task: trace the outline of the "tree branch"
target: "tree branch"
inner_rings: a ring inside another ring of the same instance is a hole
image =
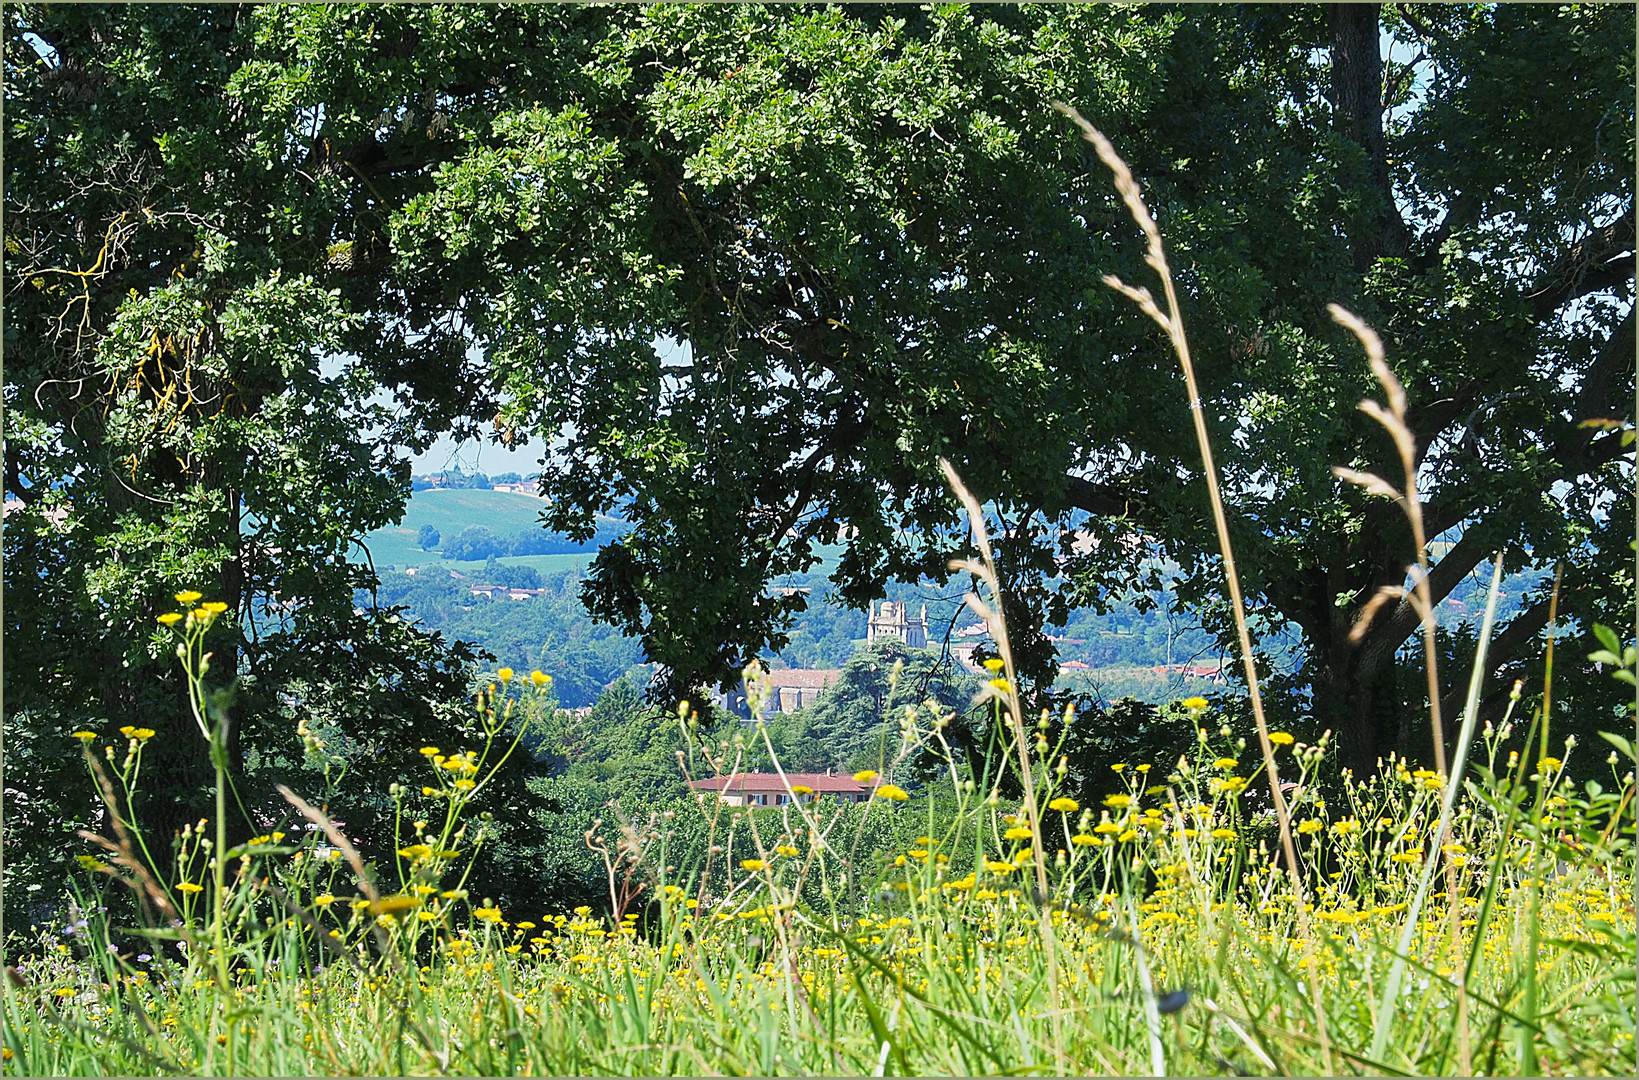
[[[1627,214],[1603,228],[1595,230],[1569,248],[1540,275],[1525,298],[1531,303],[1533,315],[1538,323],[1547,322],[1565,305],[1582,296],[1611,288],[1634,277],[1635,216],[1631,209]]]

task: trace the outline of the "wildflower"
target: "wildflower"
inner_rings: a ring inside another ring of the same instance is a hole
[[[476,786],[473,780],[466,778],[454,780],[453,785],[457,790],[464,791],[472,790]]]
[[[1116,794],[1106,797],[1103,801],[1105,805],[1113,809],[1123,809],[1130,805],[1131,799],[1128,795],[1122,794]]]
[[[96,733],[84,730],[73,733],[72,737],[87,743],[97,738]]]
[[[1324,827],[1324,822],[1318,819],[1307,819],[1297,826],[1296,831],[1301,834],[1312,834],[1321,831]]]
[[[219,615],[225,613],[228,609],[228,604],[218,601],[212,601],[201,604],[201,609],[211,615]]]
[[[552,678],[538,669],[531,671],[530,678],[532,684],[537,687],[543,687],[553,681]]]
[[[513,670],[509,667],[503,667],[498,670],[497,675],[500,680],[503,684],[509,684],[514,674]]]
[[[1209,703],[1205,698],[1196,696],[1185,699],[1181,704],[1186,708],[1192,710],[1203,710],[1207,708]]]
[[[1015,826],[1005,831],[1003,835],[1005,839],[1012,840],[1029,840],[1033,835],[1032,831],[1028,828],[1023,826]]]
[[[472,915],[476,918],[483,921],[497,922],[501,920],[502,912],[491,903],[473,909]]]
[[[186,590],[175,594],[175,598],[179,603],[186,604],[191,604],[202,599],[202,593],[192,590]]]
[[[1066,797],[1059,797],[1052,800],[1049,804],[1049,809],[1063,813],[1072,813],[1077,811],[1081,808],[1079,804],[1076,800]]]
[[[1333,832],[1340,836],[1344,836],[1360,832],[1360,825],[1358,821],[1351,817],[1337,822],[1332,826]]]
[[[1110,765],[1112,771],[1119,773],[1128,767],[1128,763],[1123,762]]]
[[[1125,843],[1137,838],[1139,834],[1136,830],[1129,829],[1122,832],[1117,838],[1119,842]]]
[[[1422,857],[1422,851],[1408,851],[1394,854],[1390,857],[1392,862],[1404,864],[1418,862]]]
[[[1548,772],[1557,772],[1562,766],[1562,761],[1556,757],[1546,756],[1539,759],[1539,769]]]
[[[157,617],[157,621],[166,626],[170,626],[181,620],[183,617],[180,613],[174,612],[168,612]]]
[[[856,782],[863,783],[868,783],[877,778],[879,774],[873,770],[863,770],[854,774],[853,778]]]
[[[314,898],[313,903],[319,906],[327,907],[333,903],[336,898],[331,894],[327,893],[318,896]]]
[[[432,746],[425,746],[419,749],[420,754],[427,757],[437,757],[441,752],[438,747]]]
[[[1120,826],[1111,821],[1107,818],[1094,827],[1094,832],[1100,834],[1108,834],[1115,833],[1120,831]]]
[[[378,917],[420,906],[421,899],[407,895],[395,895],[380,900],[369,905],[370,911]]]
[[[799,796],[814,794],[814,789],[806,785],[799,784],[792,785],[790,789],[793,794]]]
[[[1213,762],[1214,767],[1220,769],[1232,769],[1238,766],[1238,760],[1230,757],[1220,757]]]
[[[1232,840],[1236,838],[1237,834],[1233,829],[1225,828],[1219,828],[1212,831],[1211,836],[1217,839],[1224,840]]]
[[[884,784],[875,791],[875,796],[894,801],[905,801],[908,797],[907,793],[901,788],[892,784]]]
[[[1291,745],[1294,741],[1294,736],[1289,733],[1282,731],[1269,732],[1269,739],[1272,744],[1278,746],[1282,746]]]
[[[192,882],[181,882],[176,886],[178,890],[187,893],[198,893],[203,891],[203,886]]]
[[[1091,846],[1097,844],[1097,838],[1091,834],[1082,833],[1071,836],[1071,843],[1076,846]]]
[[[1154,767],[1150,764],[1147,763],[1141,764],[1135,767],[1135,771],[1141,774],[1147,773]]]
[[[755,872],[765,870],[768,864],[764,860],[753,858],[742,860],[740,864],[742,868],[748,871]]]
[[[984,667],[992,673],[999,671],[1003,668],[1004,664],[1002,660],[998,658],[989,658],[984,661]]]
[[[398,854],[403,857],[413,859],[423,859],[432,857],[433,851],[427,844],[418,843],[398,850]]]

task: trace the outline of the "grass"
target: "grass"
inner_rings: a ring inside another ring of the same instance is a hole
[[[1022,803],[956,781],[957,809],[939,814],[927,798],[873,800],[871,813],[907,816],[929,830],[905,847],[855,860],[824,802],[754,811],[701,807],[736,846],[671,878],[666,819],[633,822],[609,844],[616,867],[628,851],[652,898],[615,917],[576,912],[502,912],[460,891],[461,860],[440,855],[461,829],[458,809],[407,837],[403,864],[368,892],[344,857],[325,857],[312,843],[244,858],[225,899],[230,964],[224,983],[210,954],[209,912],[171,885],[191,946],[180,961],[137,952],[95,915],[37,944],[5,991],[6,1071],[21,1074],[826,1074],[1319,1073],[1322,1023],[1341,1072],[1456,1073],[1452,1014],[1464,984],[1480,1072],[1621,1073],[1633,1058],[1632,771],[1592,797],[1563,784],[1563,763],[1535,759],[1532,733],[1494,727],[1478,740],[1474,773],[1444,851],[1458,891],[1435,893],[1401,954],[1397,943],[1440,817],[1441,778],[1388,762],[1381,777],[1349,786],[1338,805],[1322,805],[1312,786],[1326,752],[1271,734],[1298,791],[1291,803],[1314,939],[1303,943],[1271,816],[1235,743],[1198,707],[1199,748],[1183,763],[1116,763],[1126,792],[1085,808],[1055,796],[1050,766],[1039,790],[1040,820],[1029,821]],[[1392,1005],[1386,1052],[1369,1057],[1378,993],[1397,954],[1409,972]],[[940,746],[940,714],[925,708],[901,725],[901,750]],[[862,903],[851,904],[845,876],[868,868]],[[1318,998],[1300,966],[1312,945]]]

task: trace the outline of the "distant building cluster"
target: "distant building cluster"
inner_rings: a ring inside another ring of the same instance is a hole
[[[825,773],[784,773],[745,772],[690,782],[689,787],[701,801],[714,792],[721,803],[738,806],[778,806],[794,801],[811,802],[822,796],[833,797],[842,802],[865,802],[882,782],[881,778],[873,775],[869,781],[860,781],[847,774],[834,774],[829,770]]]

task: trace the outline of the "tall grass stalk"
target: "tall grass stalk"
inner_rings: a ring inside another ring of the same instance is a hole
[[[1138,183],[1107,137],[1066,103],[1054,102],[1054,107],[1074,123],[1113,175],[1116,187],[1147,240],[1146,262],[1161,281],[1167,310],[1162,311],[1147,288],[1130,286],[1115,275],[1105,275],[1104,283],[1129,298],[1167,333],[1181,366],[1185,379],[1193,424],[1201,457],[1236,627],[1238,643],[1269,789],[1279,824],[1281,841],[1297,905],[1299,926],[1306,948],[1305,959],[1327,1072],[1333,1071],[1330,1041],[1305,908],[1304,890],[1291,831],[1290,812],[1285,799],[1264,712],[1254,653],[1225,510],[1182,315],[1159,229],[1143,200]]]
[[[1370,1057],[1380,1060],[1385,1051],[1410,949],[1435,866],[1440,860],[1476,725],[1479,701],[1486,671],[1485,661],[1494,626],[1503,572],[1503,557],[1500,552],[1496,558],[1488,597],[1476,650],[1454,765],[1445,781],[1438,823],[1435,830],[1436,842],[1431,845],[1399,936],[1389,975],[1376,1011]],[[1465,1030],[1460,1035],[1461,1066],[1464,1072],[1472,1071]],[[1466,1001],[1467,965],[1458,981],[1460,1003]],[[1452,912],[1458,910],[1452,896]]]

